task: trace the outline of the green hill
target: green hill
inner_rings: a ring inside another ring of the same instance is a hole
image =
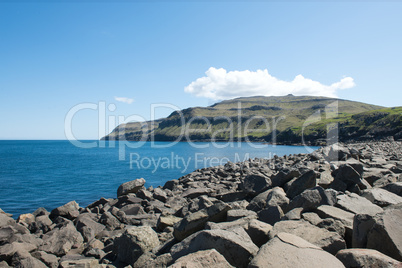
[[[259,96],[226,100],[207,107],[194,107],[174,112],[166,118],[150,122],[130,123],[119,126],[103,139],[108,140],[131,140],[136,141],[141,140],[172,141],[176,140],[185,141],[212,141],[245,140],[295,144],[302,142],[302,132],[305,140],[314,143],[321,143],[326,138],[327,124],[339,122],[341,128],[340,137],[354,138],[365,135],[369,132],[373,133],[377,130],[391,134],[395,132],[387,130],[401,124],[399,108],[392,109],[364,103],[333,98],[289,95],[280,97],[265,97]]]

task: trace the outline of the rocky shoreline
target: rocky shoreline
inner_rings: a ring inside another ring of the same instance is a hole
[[[117,199],[101,199],[82,209],[74,200],[49,212],[41,208],[30,214],[22,214],[16,221],[0,210],[0,267],[204,267],[402,267],[402,142],[389,141],[348,144],[340,144],[324,147],[310,154],[289,155],[268,160],[256,159],[197,170],[176,180],[169,181],[162,187],[144,189],[145,179],[138,179],[122,184],[117,191]]]

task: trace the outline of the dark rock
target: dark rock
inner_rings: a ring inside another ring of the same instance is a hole
[[[282,210],[279,206],[273,206],[262,210],[259,212],[258,213],[258,220],[267,223],[271,225],[273,225],[277,222],[280,221],[284,214]]]
[[[202,195],[208,195],[211,191],[210,189],[206,188],[193,188],[186,190],[182,195],[183,198],[188,198],[192,199],[198,197]]]
[[[335,220],[331,218],[325,218],[327,219],[323,219],[316,227],[328,229],[327,230],[329,231],[338,233],[341,237],[345,237],[345,227],[344,225],[341,221]]]
[[[240,185],[240,187],[244,192],[253,196],[255,196],[260,193],[268,189],[271,185],[271,180],[266,176],[258,174],[251,174],[245,177],[245,178]]]
[[[286,192],[287,196],[292,199],[305,190],[316,186],[316,180],[317,176],[314,170],[310,170],[295,180],[288,182],[288,188]]]
[[[280,186],[281,187],[294,178],[300,177],[301,174],[298,169],[291,169],[289,170],[283,170],[279,171],[276,175],[271,178],[272,182],[272,187]]]
[[[101,232],[105,229],[105,226],[99,223],[92,219],[94,216],[89,213],[85,213],[83,214],[82,214],[77,217],[75,225],[77,230],[81,233],[85,241],[87,242],[93,239],[94,238]]]
[[[387,185],[382,188],[384,189],[395,194],[399,196],[402,196],[402,182],[396,182],[388,184]]]
[[[103,213],[99,221],[102,225],[106,226],[109,230],[113,230],[121,227],[121,222],[114,216],[109,212],[104,212],[106,213]]]
[[[287,210],[290,210],[296,208],[303,208],[304,211],[312,211],[318,207],[322,205],[328,205],[332,206],[336,204],[337,200],[336,198],[337,194],[334,190],[330,189],[325,190],[319,186],[314,188],[305,190],[300,194],[295,197],[288,205]]]

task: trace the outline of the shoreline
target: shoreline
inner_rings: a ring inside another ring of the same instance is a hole
[[[16,221],[0,212],[0,230],[7,230],[8,236],[1,242],[0,255],[7,265],[14,265],[29,261],[39,267],[43,264],[49,267],[65,267],[66,263],[86,264],[90,267],[123,267],[128,264],[134,267],[143,267],[147,262],[157,267],[178,267],[187,256],[186,261],[195,264],[197,256],[207,250],[206,259],[213,255],[223,264],[238,267],[259,267],[262,254],[268,254],[263,249],[286,239],[302,239],[321,249],[317,254],[322,254],[326,261],[346,265],[341,250],[352,251],[357,246],[361,248],[368,247],[354,235],[361,231],[370,238],[370,231],[361,229],[365,222],[359,215],[365,215],[378,224],[392,211],[396,218],[402,211],[402,142],[388,141],[373,141],[323,147],[310,154],[289,155],[258,161],[254,159],[196,170],[177,179],[166,182],[163,187],[144,189],[145,180],[139,179],[124,183],[118,188],[118,198],[100,199],[84,208],[72,201],[49,212],[40,208],[32,214],[21,214]],[[402,256],[396,251],[386,251],[380,243],[398,244],[394,236],[385,230],[381,238],[373,237],[370,246],[398,262],[402,260]],[[294,230],[310,230],[318,235],[310,237]],[[232,250],[225,249],[222,245],[232,244]],[[128,253],[124,248],[133,248]],[[239,254],[238,258],[233,258],[233,254]],[[209,244],[211,240],[219,242]],[[368,258],[375,258],[368,253]]]

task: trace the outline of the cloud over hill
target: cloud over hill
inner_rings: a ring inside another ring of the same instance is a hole
[[[278,96],[290,94],[297,95],[305,95],[320,96],[335,97],[338,90],[355,87],[354,79],[350,77],[346,77],[337,82],[330,85],[325,85],[313,80],[306,78],[301,75],[297,75],[292,81],[287,81],[281,80],[269,74],[267,69],[263,70],[251,71],[247,70],[241,71],[227,71],[222,68],[218,68],[211,67],[204,73],[207,75],[197,79],[185,87],[185,92],[191,93],[198,97],[205,97],[211,99],[217,100],[251,96]]]

